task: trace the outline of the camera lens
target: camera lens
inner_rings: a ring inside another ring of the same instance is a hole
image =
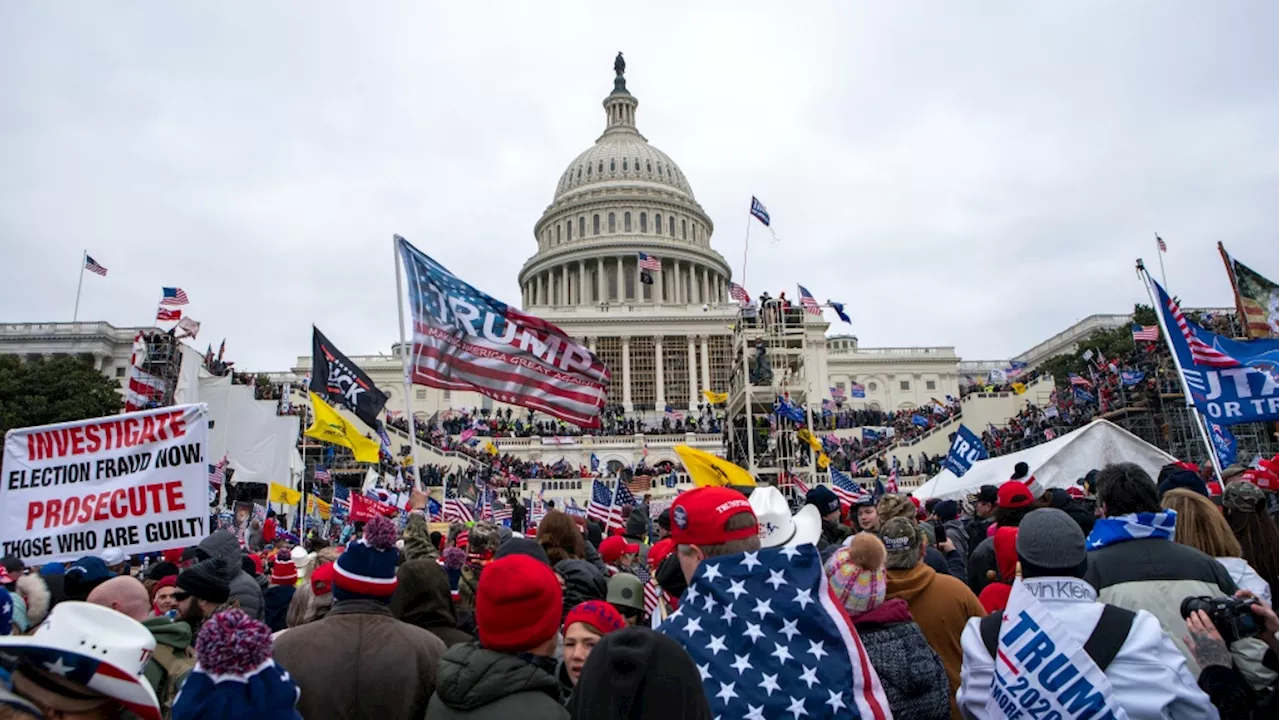
[[[1212,606],[1209,598],[1192,596],[1183,599],[1180,606],[1180,613],[1184,620],[1188,618],[1198,610],[1204,611],[1212,616]]]

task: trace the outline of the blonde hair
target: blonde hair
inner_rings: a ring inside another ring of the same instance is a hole
[[[1208,498],[1194,491],[1179,488],[1168,491],[1161,499],[1161,507],[1168,510],[1174,510],[1177,514],[1174,539],[1177,543],[1193,547],[1212,557],[1242,557],[1242,548],[1221,511]]]

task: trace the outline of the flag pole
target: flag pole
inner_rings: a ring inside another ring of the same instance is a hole
[[[748,220],[744,242],[743,265],[741,286],[745,289],[747,288],[747,263],[749,240],[750,231],[752,216],[749,211],[748,216]]]
[[[1163,256],[1164,252],[1160,247],[1160,240],[1158,233],[1154,233],[1157,244],[1157,252],[1160,268],[1162,280],[1161,284],[1167,293],[1169,290],[1169,285],[1168,285],[1163,262]]]
[[[77,292],[73,314],[73,323],[78,320],[78,308],[80,300],[83,283],[83,277],[86,261],[87,263],[87,248],[82,253],[82,259],[80,265],[80,271]]]
[[[1160,327],[1164,337],[1184,393],[1184,401],[1195,419],[1196,424],[1218,478],[1221,479],[1221,470],[1216,456],[1216,452],[1208,435],[1204,420],[1195,405],[1174,345],[1171,335],[1164,318],[1165,309],[1161,305],[1152,285],[1152,280],[1140,258],[1137,263],[1137,270],[1147,289]]]
[[[412,408],[409,354],[411,349],[407,344],[405,329],[404,294],[402,275],[402,259],[399,246],[402,238],[393,234],[393,249],[397,297],[398,321],[400,342],[399,346],[402,363],[402,374],[405,409],[408,424],[411,455],[414,462],[414,489],[426,492],[419,476],[421,464],[418,457],[418,441],[416,437],[416,420]]]

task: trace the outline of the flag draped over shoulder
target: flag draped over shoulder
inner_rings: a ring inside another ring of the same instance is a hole
[[[684,445],[678,445],[674,448],[694,484],[699,487],[732,485],[755,487],[755,478],[746,470],[729,461],[704,451]]]
[[[351,449],[358,462],[378,463],[380,444],[378,440],[364,437],[357,429],[315,393],[311,391],[310,395],[314,414],[314,421],[304,434],[322,441]]]
[[[598,428],[611,375],[604,363],[557,326],[509,306],[475,289],[400,237],[397,245],[405,267],[409,306],[413,317],[412,383],[438,388],[477,392],[501,402],[527,407],[585,428]]]
[[[313,347],[310,389],[331,403],[345,407],[355,414],[360,420],[370,427],[377,427],[378,417],[389,397],[377,387],[365,372],[352,362],[332,344],[324,334],[313,326]]]
[[[677,610],[658,629],[680,643],[691,656],[700,673],[713,716],[743,718],[841,717],[877,720],[891,716],[887,698],[851,621],[832,595],[818,552],[813,544],[717,557],[701,562]]]

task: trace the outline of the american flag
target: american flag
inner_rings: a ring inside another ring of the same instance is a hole
[[[681,644],[697,666],[713,716],[729,718],[885,718],[891,714],[883,688],[851,621],[833,595],[815,546],[773,548],[706,559],[700,564],[678,608],[658,629]]]
[[[332,500],[332,504],[335,514],[344,517],[350,512],[351,507],[350,494],[350,490],[347,486],[340,484],[335,484],[333,489]]]
[[[832,398],[838,402],[845,399],[845,391],[843,387],[835,386],[830,388],[830,393],[832,396]]]
[[[329,469],[322,465],[316,465],[313,476],[314,481],[324,483],[330,483],[332,480],[332,476]]]
[[[156,320],[164,322],[176,321],[182,318],[182,311],[179,309],[173,309],[161,306],[157,310]]]
[[[188,304],[189,300],[187,295],[181,288],[171,287],[162,287],[162,298],[159,304],[176,306]]]
[[[749,294],[745,288],[738,284],[731,282],[729,288],[730,297],[741,305],[745,306],[750,305],[751,302]]]
[[[414,327],[412,383],[443,389],[478,392],[497,401],[529,408],[585,428],[598,428],[611,376],[605,364],[554,324],[512,308],[476,289],[397,236],[399,250],[404,263]],[[455,306],[476,314],[474,328],[484,328],[484,332],[473,335],[459,329],[466,324],[449,309]]]
[[[1159,251],[1163,253],[1167,251],[1167,246],[1164,240],[1157,234],[1155,236],[1157,243]]]
[[[225,455],[218,463],[209,465],[209,483],[212,485],[221,486],[224,482],[227,463],[227,459]]]
[[[598,521],[605,527],[606,531],[613,526],[621,524],[621,507],[613,505],[614,495],[606,484],[598,479],[593,479],[592,484],[592,494],[587,506],[587,517]]]
[[[475,519],[471,510],[459,497],[455,488],[446,488],[445,493],[445,502],[443,508],[443,515],[444,521],[473,522]]]
[[[1132,338],[1134,342],[1155,342],[1159,340],[1159,330],[1157,325],[1145,326],[1134,324],[1131,326],[1132,332]]]
[[[1072,386],[1091,387],[1092,385],[1091,381],[1074,373],[1068,373],[1068,378]]]
[[[832,489],[843,506],[851,507],[867,499],[869,495],[847,474],[833,467],[830,471],[832,483]]]
[[[84,257],[84,268],[92,272],[101,276],[107,276],[108,269],[96,262],[92,257],[86,254]]]
[[[641,270],[657,271],[661,271],[661,263],[660,259],[649,255],[643,252],[638,252],[638,265]]]
[[[885,491],[889,493],[895,493],[899,492],[898,483],[898,472],[896,467],[890,471],[885,483]]]
[[[807,313],[820,316],[822,315],[822,311],[816,300],[808,290],[803,286],[798,285],[801,298],[801,304]]]
[[[1168,296],[1160,286],[1153,281],[1159,291],[1162,298],[1173,317],[1181,334],[1186,341],[1194,364],[1204,366],[1219,368],[1231,368],[1240,366],[1240,362],[1233,357],[1210,345],[1200,338],[1196,330],[1200,330],[1199,326],[1194,326],[1188,321],[1175,300]]]

